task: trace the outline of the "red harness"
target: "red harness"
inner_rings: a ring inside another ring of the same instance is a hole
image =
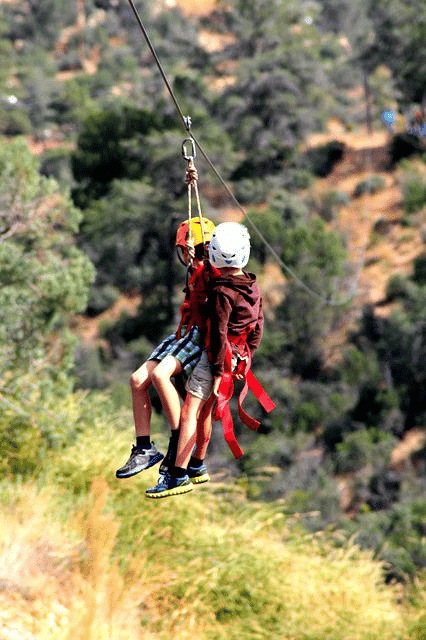
[[[228,342],[224,366],[224,373],[221,380],[214,415],[214,420],[221,420],[225,439],[235,458],[240,458],[244,453],[235,436],[233,422],[229,403],[234,391],[234,380],[244,378],[244,385],[238,397],[238,414],[241,421],[252,430],[257,431],[260,426],[260,422],[251,416],[243,409],[242,404],[247,394],[250,389],[266,412],[271,412],[276,406],[251,371],[251,354],[246,342],[246,335],[228,336]]]
[[[266,412],[271,412],[276,406],[251,371],[251,353],[246,341],[248,335],[257,323],[254,323],[247,328],[246,332],[237,336],[228,335],[228,340],[224,366],[224,373],[221,380],[216,406],[214,412],[214,419],[222,421],[224,437],[236,459],[240,458],[244,454],[235,437],[232,417],[229,405],[229,401],[234,394],[234,379],[244,379],[244,385],[238,397],[238,414],[242,422],[251,429],[257,431],[260,426],[260,422],[252,417],[243,409],[242,404],[250,388]],[[205,317],[205,301],[211,278],[217,277],[220,273],[211,263],[203,263],[192,274],[186,292],[186,296],[181,308],[181,319],[177,333],[179,338],[182,327],[186,325],[186,332],[194,323],[204,332],[207,350],[209,350],[210,319]],[[213,399],[207,404],[210,406]]]
[[[211,278],[221,274],[213,265],[206,261],[194,270],[191,275],[188,284],[185,288],[185,298],[180,310],[181,318],[176,334],[179,339],[183,325],[186,327],[186,334],[195,323],[202,332],[207,330],[206,303],[208,289]]]

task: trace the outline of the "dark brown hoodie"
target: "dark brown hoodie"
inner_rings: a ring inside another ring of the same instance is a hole
[[[262,299],[256,283],[256,275],[245,272],[239,275],[221,275],[211,279],[208,303],[209,307],[208,312],[210,321],[209,334],[209,353],[213,376],[221,376],[224,372],[224,365],[228,335],[231,342],[234,337],[245,335],[247,344],[252,355],[258,346],[262,337],[263,325]]]

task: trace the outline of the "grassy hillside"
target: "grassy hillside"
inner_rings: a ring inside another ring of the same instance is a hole
[[[423,638],[425,585],[405,587],[383,584],[381,564],[373,561],[371,555],[341,541],[338,532],[314,535],[306,533],[298,524],[297,517],[285,515],[285,504],[263,504],[247,501],[243,484],[223,484],[217,479],[187,495],[162,501],[147,501],[143,490],[156,481],[156,469],[124,482],[115,479],[114,470],[128,455],[131,419],[127,410],[113,413],[106,405],[104,414],[77,425],[80,433],[73,445],[47,459],[36,482],[1,486],[0,561],[0,638],[27,640],[115,640],[164,639],[237,640],[413,640]],[[156,441],[163,447],[167,438],[155,424]],[[93,413],[105,400],[98,397],[93,399]],[[69,416],[71,426],[77,413]]]

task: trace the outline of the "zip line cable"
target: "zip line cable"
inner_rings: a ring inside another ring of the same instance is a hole
[[[178,113],[187,132],[190,130],[190,119],[184,116],[163,68],[155,50],[151,42],[148,34],[141,20],[137,10],[134,4],[133,0],[128,0],[136,19],[139,26],[143,34],[159,70],[165,84],[169,92]]]
[[[352,285],[351,290],[344,300],[333,300],[322,295],[314,290],[301,280],[291,267],[284,263],[279,255],[267,240],[256,225],[251,219],[247,212],[237,199],[230,187],[216,168],[199,142],[193,134],[191,128],[191,118],[184,115],[153,45],[150,39],[147,31],[132,0],[128,0],[139,27],[144,37],[166,86],[184,127],[191,137],[197,147],[209,166],[237,207],[243,214],[245,218],[255,231],[268,250],[274,257],[280,266],[309,294],[326,305],[336,307],[343,306],[355,297],[356,286]]]

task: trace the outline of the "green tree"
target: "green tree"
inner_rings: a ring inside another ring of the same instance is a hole
[[[425,92],[423,79],[426,71],[426,48],[425,44],[426,24],[425,4],[423,0],[369,0],[368,9],[368,14],[371,21],[373,37],[363,56],[364,63],[372,69],[383,63],[391,69],[397,88],[402,94],[404,102],[421,102],[424,98]]]
[[[323,28],[336,34],[346,41],[347,54],[345,63],[340,70],[336,70],[335,79],[339,78],[343,83],[352,80],[352,83],[364,85],[364,104],[357,106],[355,103],[350,111],[352,120],[367,121],[367,127],[372,127],[374,119],[379,117],[383,110],[395,108],[400,95],[397,76],[390,71],[399,55],[395,55],[396,48],[390,42],[395,38],[390,23],[386,26],[383,14],[375,1],[369,0],[320,0],[321,11],[318,16],[318,24]],[[386,11],[394,18],[396,3],[387,3]],[[348,100],[346,105],[343,104],[342,119],[348,122]]]
[[[111,182],[115,179],[139,179],[145,174],[145,166],[142,158],[132,151],[132,147],[127,143],[138,134],[145,135],[152,129],[161,129],[173,127],[174,121],[169,117],[162,117],[150,112],[127,106],[121,110],[113,109],[91,115],[86,119],[83,130],[78,137],[78,146],[71,159],[73,174],[79,186],[74,189],[73,194],[74,200],[79,207],[84,208],[88,206],[90,202],[103,196],[108,192]]]
[[[27,109],[22,101],[23,93],[21,88],[15,84],[11,87],[11,76],[16,73],[17,55],[12,43],[5,36],[7,30],[7,26],[4,20],[0,16],[0,126],[0,131],[7,135],[15,135],[29,132],[31,128],[31,124],[28,116]]]
[[[401,307],[395,311],[387,318],[376,317],[372,309],[366,309],[358,331],[353,337],[353,342],[359,350],[374,357],[378,364],[378,375],[363,381],[358,402],[353,411],[355,419],[361,419],[370,424],[379,422],[383,425],[383,417],[387,410],[397,406],[402,414],[403,430],[422,425],[425,418],[424,398],[426,393],[426,369],[425,365],[426,347],[426,316],[425,312],[426,286],[412,284],[401,292]]]
[[[232,74],[234,81],[216,102],[215,117],[223,122],[238,148],[244,151],[243,161],[232,176],[236,179],[279,172],[292,159],[296,146],[308,132],[320,128],[335,106],[335,90],[331,91],[330,73],[341,60],[342,50],[332,34],[320,34],[313,22],[306,22],[305,9],[295,7],[294,3],[269,0],[256,0],[244,1],[235,0],[227,14],[228,27],[235,36],[234,42],[225,49],[222,55],[222,65],[232,65]]]
[[[170,248],[168,244],[169,226],[175,226],[174,212],[164,192],[155,187],[148,181],[117,180],[112,183],[110,192],[107,197],[95,201],[84,213],[83,223],[81,227],[80,244],[90,256],[98,269],[98,282],[104,284],[109,283],[122,290],[139,290],[145,295],[165,277],[160,263],[168,258]]]
[[[307,378],[317,378],[321,370],[326,337],[332,324],[343,310],[344,305],[341,307],[327,304],[329,300],[335,300],[337,296],[337,282],[343,279],[346,253],[338,235],[327,230],[323,221],[310,213],[308,206],[296,195],[282,190],[277,193],[266,210],[252,217],[261,233],[271,241],[283,264],[283,273],[288,279],[285,298],[276,310],[276,316],[272,331],[281,330],[282,334],[270,356],[277,365],[290,366],[293,371]],[[254,232],[252,236],[253,256],[263,262],[266,258],[265,248],[260,238]]]
[[[0,377],[9,371],[39,368],[42,364],[66,371],[72,366],[72,344],[67,333],[72,314],[85,309],[89,285],[95,276],[93,266],[88,258],[74,245],[73,234],[77,232],[81,216],[72,204],[69,195],[60,192],[56,183],[39,175],[37,163],[24,142],[19,139],[12,143],[2,145],[0,197],[0,280],[2,285],[0,293]]]
[[[48,47],[52,47],[57,38],[60,28],[73,23],[76,16],[76,6],[75,2],[69,2],[65,3],[60,0],[24,0],[24,2],[16,3],[12,3],[4,9],[9,27],[9,37],[12,39],[32,40],[36,45]]]
[[[61,420],[61,407],[73,386],[72,371],[76,341],[70,330],[73,316],[85,308],[90,284],[94,277],[94,268],[88,257],[76,247],[74,239],[81,217],[67,193],[62,193],[55,182],[39,175],[36,160],[22,139],[1,145],[0,178],[0,447],[1,453],[0,476],[14,474],[25,475],[35,473],[40,465],[40,460],[58,440],[70,440],[71,433],[65,435],[68,425]]]

